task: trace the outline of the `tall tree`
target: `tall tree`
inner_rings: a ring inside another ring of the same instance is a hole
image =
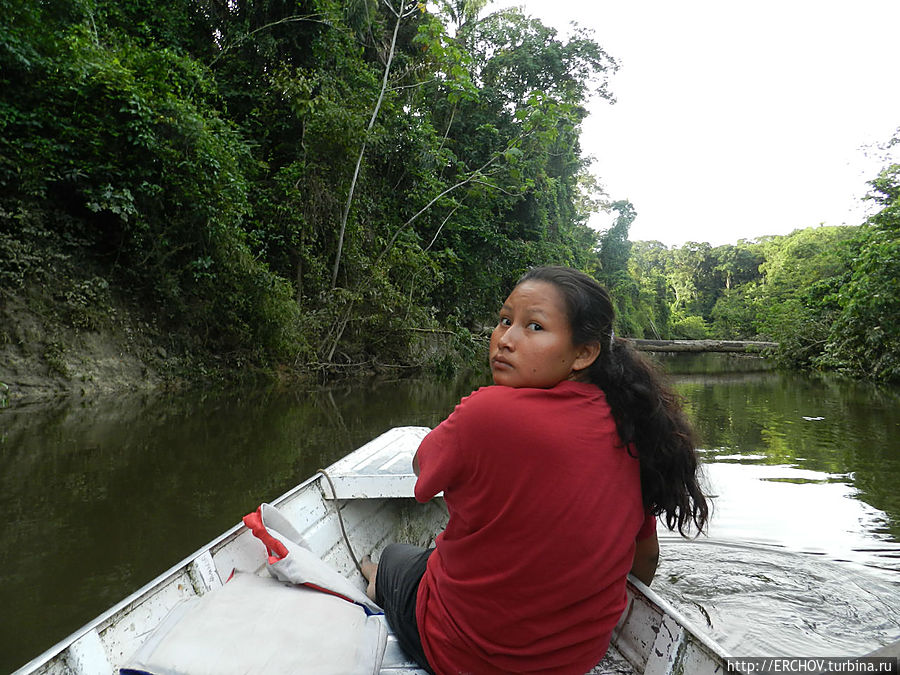
[[[764,276],[757,290],[757,327],[760,334],[779,343],[780,357],[785,364],[793,367],[810,368],[823,349],[837,309],[833,295],[845,281],[849,268],[847,247],[858,230],[853,227],[823,227],[798,230],[787,236],[772,237],[765,241],[763,250],[767,260],[759,267]]]
[[[891,381],[900,381],[900,164],[894,163],[886,167],[872,183],[871,199],[882,208],[863,225],[852,249],[851,268],[848,282],[836,294],[839,313],[829,332],[823,355],[816,364],[854,375]],[[892,145],[900,145],[900,131],[892,141]]]
[[[407,0],[397,0],[396,6],[389,0],[385,0],[385,5],[395,19],[383,73],[381,87],[362,141],[354,169],[347,197],[341,216],[334,266],[332,270],[331,283],[332,288],[336,287],[347,223],[361,166],[365,155],[368,138],[372,131],[386,93],[397,43],[397,38],[402,22],[415,14],[417,7],[414,3]]]
[[[628,238],[630,226],[636,217],[637,213],[632,203],[626,200],[622,200],[611,203],[608,209],[618,214],[612,226],[605,231],[600,237],[598,256],[599,266],[599,280],[611,289],[616,287],[625,279],[629,277],[629,269],[628,265],[631,253],[632,244]]]

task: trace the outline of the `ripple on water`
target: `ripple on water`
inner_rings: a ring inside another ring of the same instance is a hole
[[[843,656],[862,655],[900,638],[900,575],[875,576],[864,569],[815,556],[762,546],[724,543],[706,540],[687,541],[671,537],[661,537],[661,562],[653,588],[735,656]]]

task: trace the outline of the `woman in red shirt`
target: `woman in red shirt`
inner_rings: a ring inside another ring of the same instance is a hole
[[[431,550],[396,543],[386,548],[377,566],[367,560],[363,570],[369,580],[369,593],[383,608],[403,648],[423,667],[437,674],[534,672],[582,675],[602,658],[625,603],[625,580],[629,571],[649,585],[655,572],[659,549],[655,530],[656,516],[663,516],[667,528],[683,533],[692,522],[701,531],[707,519],[707,503],[697,479],[698,467],[690,428],[676,398],[662,385],[654,370],[613,331],[614,309],[607,292],[589,276],[567,267],[540,267],[525,273],[504,303],[491,338],[490,362],[494,383],[464,398],[451,415],[424,439],[415,456],[416,498],[423,503],[442,491],[451,517]]]

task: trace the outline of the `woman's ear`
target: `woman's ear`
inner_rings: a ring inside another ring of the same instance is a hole
[[[583,370],[591,366],[598,357],[601,350],[599,342],[591,342],[578,347],[575,360],[572,367],[574,371],[578,371]]]

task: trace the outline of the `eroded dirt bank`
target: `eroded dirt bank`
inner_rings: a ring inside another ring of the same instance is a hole
[[[127,315],[120,315],[114,324],[95,329],[76,329],[31,307],[20,297],[4,294],[0,308],[0,404],[5,406],[65,396],[90,396],[98,394],[158,388],[177,381],[175,370],[183,365],[178,358],[170,356],[161,343],[160,335],[149,326]]]

